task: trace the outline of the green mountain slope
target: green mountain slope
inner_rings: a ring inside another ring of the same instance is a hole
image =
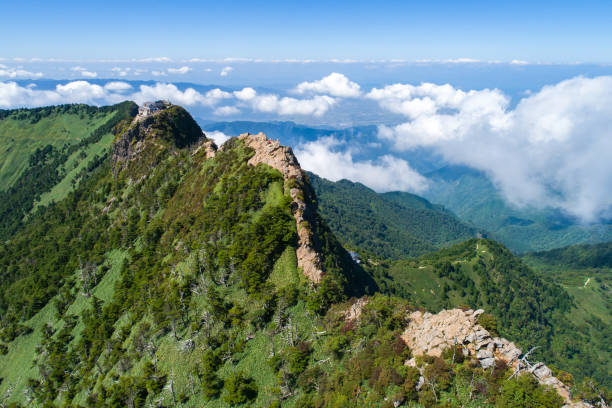
[[[545,250],[581,243],[594,243],[612,240],[612,224],[582,225],[576,221],[554,210],[527,208],[517,208],[509,204],[484,174],[468,168],[456,166],[448,166],[426,175],[433,181],[428,190],[423,193],[425,197],[432,202],[441,204],[452,211],[461,219],[489,232],[515,252],[525,252]]]
[[[203,349],[217,350],[225,365],[216,364],[223,377],[257,366],[261,372],[248,371],[260,388],[259,407],[274,397],[274,371],[266,364],[269,333],[261,331],[280,312],[282,329],[287,325],[282,316],[295,308],[291,316],[302,334],[311,330],[317,314],[348,294],[363,295],[358,268],[320,221],[311,225],[322,251],[326,277],[315,289],[297,269],[295,250],[297,243],[296,224],[290,207],[289,188],[278,171],[262,164],[255,167],[246,164],[253,153],[241,140],[233,139],[211,158],[207,156],[214,145],[202,138],[201,130],[183,109],[174,106],[149,119],[120,125],[112,156],[91,170],[67,198],[32,216],[22,231],[0,247],[0,310],[3,318],[0,333],[6,355],[0,356],[1,393],[10,392],[12,401],[37,400],[40,404],[104,406],[125,404],[133,391],[136,399],[163,394],[169,380],[186,393],[200,373]],[[188,406],[206,404],[200,385]],[[189,353],[182,352],[184,342],[198,346]],[[286,329],[272,335],[281,344]]]
[[[206,407],[337,407],[448,406],[459,407],[561,407],[561,397],[529,376],[508,380],[512,370],[502,363],[483,371],[475,357],[464,358],[460,349],[437,356],[418,357],[424,371],[404,365],[412,354],[400,336],[408,325],[408,313],[423,304],[437,309],[436,296],[409,297],[412,281],[401,281],[402,270],[389,267],[406,261],[362,267],[352,260],[317,211],[315,192],[302,172],[279,165],[277,152],[291,153],[265,139],[258,146],[245,138],[232,138],[218,150],[182,107],[167,105],[159,113],[135,119],[130,115],[113,127],[113,143],[101,159],[86,167],[66,196],[30,214],[10,238],[0,244],[0,404],[15,407],[134,407],[157,406]],[[473,240],[424,258],[413,269],[426,271],[434,282],[444,274],[449,283],[467,281],[463,273],[474,277],[469,295],[448,290],[450,300],[464,301],[474,296],[497,314],[500,330],[525,342],[541,342],[556,354],[554,329],[551,316],[572,307],[559,286],[540,280],[505,249],[489,241]],[[439,263],[467,263],[460,273]],[[409,300],[377,293],[381,290],[400,293]],[[319,269],[322,275],[306,274]],[[424,380],[429,386],[415,387]]]
[[[117,105],[99,108],[82,105],[65,105],[27,110],[27,109],[0,111],[0,195],[0,240],[6,239],[21,227],[24,217],[28,216],[32,210],[63,198],[72,190],[83,172],[87,172],[89,167],[96,167],[104,157],[113,140],[112,128],[123,120],[135,114],[136,105],[130,102]]]
[[[452,214],[440,206],[433,205],[426,200],[412,194],[399,192],[379,194],[361,184],[343,180],[334,183],[309,173],[311,182],[318,198],[319,210],[325,221],[346,246],[371,253],[380,258],[402,258],[421,255],[439,248],[476,236],[476,230],[460,221]]]
[[[609,309],[606,320],[600,320],[597,312],[593,313],[593,307],[586,304],[567,284],[559,284],[559,280],[552,281],[531,269],[502,245],[490,240],[471,240],[450,248],[429,254],[419,259],[382,262],[367,266],[382,289],[407,299],[412,303],[434,311],[464,305],[474,308],[483,308],[496,317],[498,331],[502,336],[513,339],[526,349],[536,346],[541,347],[535,354],[558,368],[572,372],[579,378],[592,377],[605,384],[610,385],[609,373],[612,351],[609,346],[610,333],[604,322],[609,321]],[[600,291],[599,282],[592,286],[593,290]],[[588,301],[597,303],[603,301],[600,297]],[[607,288],[604,293],[609,294],[607,283],[602,284]]]
[[[601,351],[600,355],[603,359],[607,359],[607,369],[608,373],[612,372],[612,310],[612,243],[607,243],[589,245],[577,245],[546,251],[527,254],[523,257],[524,261],[548,280],[562,286],[572,298],[577,307],[571,310],[568,317],[580,332],[590,337],[590,341],[594,348]]]

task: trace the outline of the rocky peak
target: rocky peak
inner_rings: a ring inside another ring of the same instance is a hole
[[[112,148],[112,159],[115,172],[125,169],[127,164],[140,156],[145,149],[156,149],[160,151],[188,147],[194,145],[206,137],[199,126],[187,111],[181,107],[164,102],[157,102],[148,107],[146,105],[140,108],[139,113],[133,120],[118,133]]]
[[[319,283],[324,275],[322,267],[322,258],[312,230],[317,224],[313,210],[314,198],[306,177],[290,147],[282,146],[279,141],[268,139],[264,133],[252,134],[246,133],[239,136],[241,140],[254,150],[255,154],[249,159],[248,164],[254,166],[262,162],[276,169],[284,176],[285,188],[288,188],[292,201],[291,206],[296,223],[299,240],[296,252],[298,264],[305,276],[315,283]]]

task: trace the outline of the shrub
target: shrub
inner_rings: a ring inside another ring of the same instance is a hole
[[[224,395],[223,400],[232,406],[245,403],[256,398],[258,393],[257,387],[253,379],[247,377],[241,372],[237,372],[226,379],[224,387]]]
[[[518,378],[506,381],[502,387],[501,395],[498,397],[496,407],[501,408],[560,408],[563,404],[563,399],[558,395],[556,391],[549,387],[545,387],[541,385],[530,375],[521,375]]]

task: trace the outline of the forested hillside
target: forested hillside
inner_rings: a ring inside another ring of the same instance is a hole
[[[453,345],[439,355],[413,355],[406,341],[410,313],[421,307],[434,311],[455,305],[489,308],[490,314],[466,310],[493,335],[502,334],[526,348],[537,344],[543,350],[537,358],[556,365],[555,374],[572,387],[573,397],[593,402],[609,397],[605,388],[581,379],[589,374],[606,383],[600,360],[608,350],[584,349],[582,333],[570,344],[567,340],[576,328],[563,317],[575,307],[560,285],[543,280],[498,243],[474,239],[412,261],[370,258],[363,264],[355,264],[318,211],[316,194],[290,150],[260,135],[243,135],[216,147],[184,109],[167,103],[153,114],[134,117],[133,104],[122,105],[124,118],[112,126],[113,139],[100,158],[84,168],[64,196],[25,216],[22,225],[0,243],[0,405],[16,407],[224,407],[245,406],[268,407],[531,407],[560,408],[565,398],[530,374],[510,378],[518,361],[499,360],[485,367],[479,354],[470,353],[465,345]],[[406,201],[463,231],[452,215],[415,197],[404,197],[402,206],[391,196],[383,205],[408,210]],[[430,222],[422,234],[442,234],[441,243],[454,228],[441,229]],[[576,377],[560,370],[573,369]]]
[[[37,207],[66,197],[83,175],[100,164],[104,159],[113,140],[112,130],[118,123],[134,114],[137,106],[129,101],[122,104],[100,108],[83,105],[64,105],[34,109],[0,110],[0,240],[6,239],[21,227],[23,220]]]
[[[403,192],[379,194],[363,185],[345,180],[332,182],[309,173],[310,180],[318,198],[319,210],[323,218],[345,246],[367,252],[379,257],[396,259],[417,256],[476,236],[478,230],[463,223],[442,207],[433,205],[423,198]]]
[[[527,254],[523,257],[524,261],[547,280],[562,286],[570,296],[577,307],[571,309],[567,316],[578,329],[577,331],[589,339],[594,349],[601,350],[600,355],[607,364],[607,373],[612,372],[612,350],[610,346],[612,342],[612,243],[603,243],[601,244],[571,246],[554,250]]]

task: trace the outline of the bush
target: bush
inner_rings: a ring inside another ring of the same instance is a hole
[[[223,399],[224,401],[232,406],[245,403],[256,398],[258,393],[257,387],[253,379],[246,377],[242,372],[237,372],[226,379],[224,387],[225,392]]]
[[[487,313],[482,313],[478,318],[478,324],[479,324],[488,331],[493,336],[499,336],[496,318],[492,315]]]
[[[522,375],[517,378],[507,381],[503,384],[501,394],[497,401],[496,407],[501,408],[560,408],[563,404],[563,400],[553,388],[541,386],[531,375]]]

